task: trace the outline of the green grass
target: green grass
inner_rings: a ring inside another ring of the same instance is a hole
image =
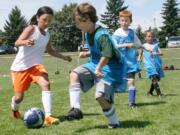
[[[107,121],[102,114],[100,107],[94,98],[94,89],[93,89],[87,93],[81,95],[81,104],[82,110],[84,114],[84,118],[79,121],[64,121],[58,125],[54,125],[49,127],[45,127],[38,129],[27,129],[21,120],[17,120],[12,118],[9,111],[10,107],[11,97],[13,96],[13,92],[11,83],[11,79],[9,76],[9,69],[12,62],[14,58],[14,55],[2,55],[0,58],[0,110],[0,134],[3,135],[120,135],[178,135],[180,131],[180,98],[179,100],[180,92],[180,85],[179,80],[180,74],[180,70],[170,71],[165,71],[166,77],[160,81],[160,86],[164,94],[165,92],[165,96],[161,98],[155,96],[151,97],[146,97],[147,90],[149,89],[150,81],[145,78],[144,70],[142,71],[143,79],[136,79],[137,96],[136,100],[138,107],[134,109],[130,109],[127,105],[128,101],[128,97],[127,93],[115,94],[115,104],[117,115],[121,123],[121,128],[113,130],[107,129]],[[69,111],[69,95],[68,91],[69,77],[68,75],[70,70],[77,66],[77,57],[75,54],[73,57],[73,62],[69,63],[58,59],[58,63],[60,74],[58,75],[53,74],[57,69],[57,59],[49,56],[44,56],[43,62],[45,66],[49,73],[49,77],[53,82],[51,86],[53,98],[53,114],[57,116],[65,114]],[[30,90],[25,94],[25,98],[21,105],[20,111],[25,112],[28,108],[33,107],[38,107],[43,109],[41,101],[41,91],[39,86],[32,84]],[[171,49],[167,50],[163,50],[164,54],[163,59],[165,64],[169,65],[172,64],[176,66],[174,67],[180,68],[180,59],[176,59],[180,57],[180,49]],[[79,61],[82,63],[84,61]]]

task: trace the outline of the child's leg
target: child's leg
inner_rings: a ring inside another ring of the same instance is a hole
[[[96,86],[96,94],[95,96],[100,105],[102,109],[104,114],[108,120],[109,122],[109,128],[115,128],[119,127],[119,122],[116,116],[115,109],[112,103],[113,101],[113,87],[103,83],[102,81],[99,81]]]
[[[129,103],[130,107],[134,107],[135,105],[135,104],[136,90],[134,84],[134,80],[128,80],[128,85],[129,99]]]
[[[80,94],[81,90],[80,83],[78,78],[78,74],[74,72],[71,72],[70,75],[70,83],[69,90],[70,100],[70,104],[71,108],[76,108],[80,109]]]
[[[18,118],[17,119],[21,118],[21,115],[19,111],[20,103],[22,102],[24,95],[23,91],[22,93],[17,92],[16,91],[15,96],[12,97],[11,108],[14,118]]]
[[[12,97],[11,108],[12,110],[17,111],[19,110],[20,103],[21,103],[24,97],[24,93],[23,92],[21,93],[17,92],[16,91],[15,96]]]
[[[158,83],[158,78],[155,76],[153,76],[153,83],[154,89],[155,89],[158,96],[162,96],[162,95],[159,84]]]
[[[128,81],[128,85],[129,99],[129,103],[130,107],[135,107],[135,103],[136,91],[134,82],[135,78],[135,74],[133,71],[132,73],[128,73],[127,75]]]
[[[153,96],[154,87],[153,80],[150,87],[150,88],[147,94],[148,95]]]
[[[37,82],[41,87],[42,89],[42,101],[45,113],[45,119],[44,124],[46,125],[57,124],[59,123],[59,119],[55,118],[51,116],[52,114],[51,115],[52,104],[52,100],[50,88],[50,84],[48,78],[48,77],[49,76],[45,75],[40,77],[39,78]]]
[[[80,109],[80,96],[81,88],[83,92],[84,92],[88,91],[94,84],[94,79],[92,73],[87,69],[80,66],[76,68],[70,73],[70,84],[69,88],[70,102],[71,110],[68,112],[67,119],[71,120],[76,119],[81,119],[83,118],[83,114]]]

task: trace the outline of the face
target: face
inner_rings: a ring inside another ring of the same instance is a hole
[[[129,29],[128,28],[131,23],[130,18],[128,17],[120,17],[119,21],[121,28],[125,29]]]
[[[53,16],[49,14],[44,14],[39,17],[37,17],[38,25],[39,28],[43,30],[47,28],[51,23],[53,18]]]
[[[75,19],[75,23],[76,27],[84,32],[87,32],[91,33],[93,27],[93,23],[89,20],[91,19],[85,18],[87,19],[83,18],[83,19],[78,16],[76,16]]]
[[[152,44],[154,37],[152,33],[148,32],[147,33],[145,37],[146,42]]]

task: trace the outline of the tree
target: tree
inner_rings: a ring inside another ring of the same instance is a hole
[[[124,10],[128,8],[126,7],[128,6],[122,7],[124,3],[124,0],[106,0],[107,4],[106,9],[107,9],[107,13],[106,11],[105,13],[101,15],[101,19],[100,22],[104,24],[111,30],[115,31],[119,26],[118,20],[119,18],[119,12]]]
[[[23,30],[23,29],[27,24],[27,23],[24,16],[21,15],[21,11],[20,10],[16,5],[15,8],[14,7],[8,17],[9,18],[9,22],[7,19],[4,27],[5,33],[5,44],[7,44],[13,46],[14,46],[14,43]]]
[[[180,28],[180,16],[178,14],[179,11],[178,4],[180,4],[175,1],[177,0],[166,0],[164,4],[163,5],[163,9],[161,15],[162,13],[162,17],[164,21],[163,22],[163,26],[161,27],[161,31],[159,33],[159,39],[161,44],[159,45],[162,47],[166,47],[166,37],[175,36],[179,35],[178,34],[178,28]]]
[[[51,24],[50,33],[51,31],[53,45],[59,50],[64,51],[77,51],[77,49],[80,44],[82,39],[81,38],[81,31],[77,29],[73,23],[72,13],[77,4],[73,3],[72,3],[68,5],[64,5],[64,6],[61,11],[56,12],[54,17],[54,21],[52,25]]]
[[[143,44],[144,40],[144,37],[141,26],[139,24],[136,30],[136,33],[138,37],[141,41]]]

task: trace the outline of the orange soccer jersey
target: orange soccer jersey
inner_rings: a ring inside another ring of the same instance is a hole
[[[11,73],[13,85],[14,91],[18,92],[22,92],[28,90],[28,89],[30,86],[31,82],[37,82],[40,76],[41,77],[43,75],[48,75],[48,74],[43,65],[36,65],[32,67],[23,71],[12,71]]]

